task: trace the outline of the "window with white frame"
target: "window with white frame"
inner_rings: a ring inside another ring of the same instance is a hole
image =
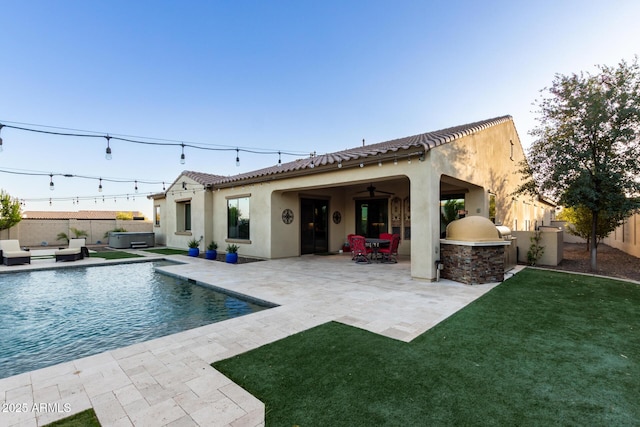
[[[250,202],[249,204],[250,197],[246,196],[242,197],[232,198],[227,199],[228,209],[227,223],[228,225],[228,239],[250,240]]]
[[[154,225],[157,227],[161,226],[160,225],[160,221],[161,217],[160,215],[161,209],[160,205],[156,205],[155,207],[154,205]]]
[[[176,200],[176,218],[177,222],[176,227],[176,231],[181,232],[191,232],[191,215],[192,217],[191,208],[191,199],[186,199],[184,200]]]

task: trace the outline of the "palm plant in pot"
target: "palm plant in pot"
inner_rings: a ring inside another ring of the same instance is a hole
[[[218,245],[215,241],[211,241],[207,247],[207,249],[205,253],[205,258],[209,260],[215,260],[217,257],[217,249]]]
[[[225,259],[227,263],[232,263],[234,264],[238,262],[238,256],[237,252],[239,248],[237,245],[233,244],[229,244],[226,249],[226,255]]]
[[[189,240],[187,244],[189,248],[188,255],[194,257],[198,257],[199,255],[199,247],[200,241],[194,238],[194,239]]]

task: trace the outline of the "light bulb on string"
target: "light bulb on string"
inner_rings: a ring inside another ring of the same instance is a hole
[[[166,191],[165,184],[165,182],[162,182],[163,186],[163,191]]]
[[[49,188],[52,192],[55,188],[55,187],[52,179],[53,175],[54,174],[50,174],[50,181]]]
[[[180,158],[180,162],[181,164],[185,164],[186,161],[184,151],[184,143],[181,143],[182,152]]]
[[[282,165],[281,157],[281,153],[282,152],[278,151],[278,157],[279,155],[278,161],[278,165],[276,166],[280,168]]]
[[[134,189],[136,193],[138,193],[138,189],[137,180],[133,181],[135,182],[135,187]]]
[[[110,141],[111,137],[109,136],[105,136],[105,137],[107,140],[107,146],[105,152],[105,156],[106,160],[111,160],[112,158],[112,151],[110,145]]]
[[[240,166],[239,151],[238,147],[236,150],[237,152],[236,161],[236,165],[237,167]]]
[[[0,152],[4,151],[3,150],[3,141],[1,135],[0,137]],[[0,131],[3,129],[1,128],[5,126],[1,124],[0,124]]]
[[[101,192],[103,191],[102,183],[102,179],[100,177],[99,179],[99,184],[98,191]]]
[[[52,200],[50,197],[49,202],[49,206],[53,205],[52,204]]]

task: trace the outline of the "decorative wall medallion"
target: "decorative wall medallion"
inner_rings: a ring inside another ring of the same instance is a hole
[[[333,221],[335,224],[339,224],[341,221],[341,213],[339,211],[335,211],[333,214]]]
[[[284,209],[282,213],[282,221],[286,224],[290,224],[293,222],[294,218],[294,214],[292,210],[290,209]]]

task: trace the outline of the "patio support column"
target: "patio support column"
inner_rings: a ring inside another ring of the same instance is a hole
[[[411,227],[411,274],[413,278],[432,281],[436,280],[436,272],[435,261],[439,259],[440,225],[440,176],[431,168],[425,168],[418,174],[413,174],[410,178],[410,194],[412,218]]]

